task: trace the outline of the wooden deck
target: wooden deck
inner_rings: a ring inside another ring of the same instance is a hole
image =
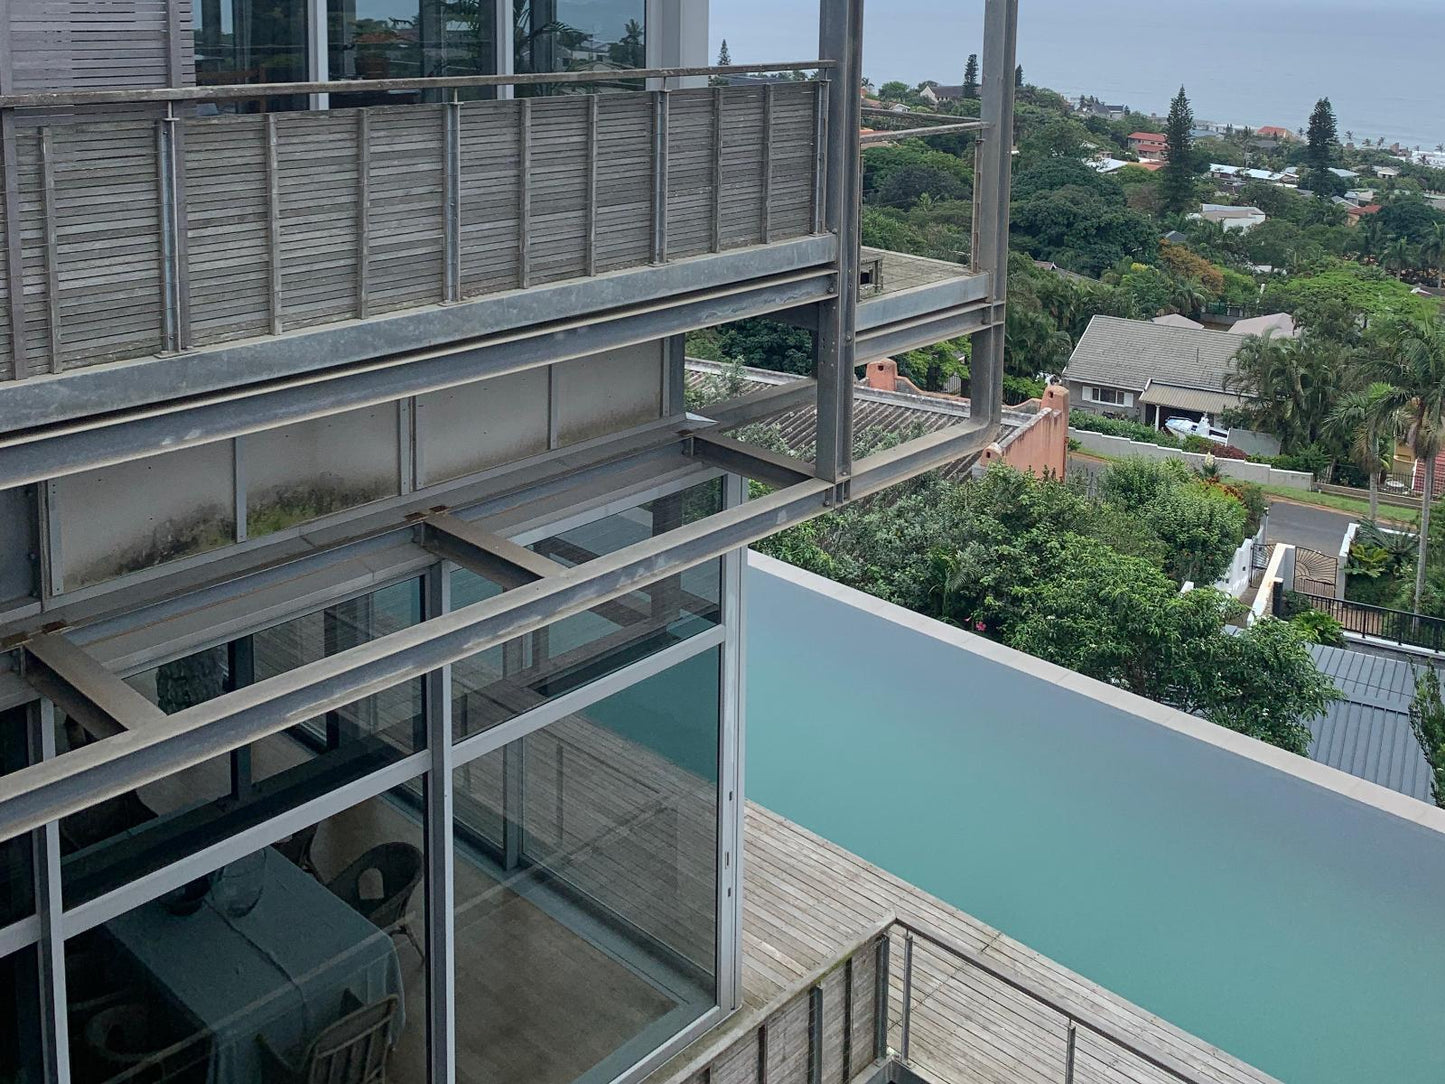
[[[719,1031],[734,1033],[738,1043],[755,1044],[753,1032],[761,1015],[854,946],[862,936],[892,913],[937,933],[1058,1000],[1092,1015],[1135,1044],[1164,1053],[1189,1069],[1197,1080],[1209,1084],[1275,1084],[1274,1079],[1036,953],[955,908],[766,809],[748,805],[745,854],[744,1009]],[[911,1066],[929,1079],[944,1082],[1059,1082],[1064,1079],[1065,1021],[1055,1013],[920,942],[915,949]],[[1080,1030],[1074,1078],[1075,1082],[1166,1082],[1175,1078]],[[903,953],[901,935],[895,932],[891,946],[890,1048],[899,1047]],[[653,1075],[651,1084],[702,1078],[696,1052],[688,1051]],[[695,1045],[716,1048],[721,1036],[717,1032]]]

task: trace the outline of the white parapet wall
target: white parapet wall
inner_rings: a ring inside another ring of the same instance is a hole
[[[1183,459],[1196,469],[1203,465],[1205,454],[1185,451],[1070,427],[1069,434],[1084,450],[1112,458],[1141,457],[1157,460]],[[1314,483],[1313,473],[1280,470],[1267,464],[1216,457],[1215,462],[1222,475],[1243,481],[1307,491],[1312,490]]]

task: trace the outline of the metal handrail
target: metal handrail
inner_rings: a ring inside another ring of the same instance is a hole
[[[1437,651],[1445,649],[1445,619],[1434,616],[1295,590],[1292,595],[1308,604],[1309,608],[1323,612],[1338,621],[1346,631],[1390,641],[1402,645]],[[1279,610],[1287,607],[1285,600],[1281,599]]]
[[[771,72],[826,71],[837,67],[836,62],[822,59],[773,64],[617,69],[602,71],[525,73],[360,80],[340,80],[150,88],[109,88],[90,90],[40,91],[0,95],[0,109],[89,105],[211,101],[315,94],[447,89],[568,84],[613,83],[617,81],[719,76]]]
[[[861,143],[867,145],[907,138],[925,138],[935,136],[988,130],[988,124],[981,121],[969,121],[950,124],[898,129],[880,129],[862,136]]]
[[[907,1065],[910,1054],[914,941],[923,941],[942,951],[959,962],[973,968],[1063,1017],[1067,1025],[1064,1084],[1073,1084],[1077,1033],[1080,1028],[1096,1035],[1115,1047],[1166,1073],[1185,1084],[1207,1084],[1204,1080],[1177,1063],[1170,1055],[1126,1039],[1089,1011],[1068,1005],[1039,989],[1022,977],[1008,972],[988,962],[980,955],[912,921],[899,918],[892,925],[904,931],[904,968],[899,1059]]]

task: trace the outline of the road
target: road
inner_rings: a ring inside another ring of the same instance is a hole
[[[1349,524],[1357,518],[1348,514],[1279,500],[1270,504],[1267,532],[1268,541],[1284,543],[1318,551],[1332,557],[1337,555]]]

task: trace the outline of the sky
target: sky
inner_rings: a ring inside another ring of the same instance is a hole
[[[1029,81],[1072,95],[1088,93],[1146,112],[1163,112],[1183,82],[1199,118],[1240,124],[1303,127],[1317,98],[1331,97],[1343,132],[1432,147],[1445,140],[1445,116],[1435,92],[1445,34],[1445,0],[1381,0],[1361,5],[1319,0],[1021,0],[1019,57]],[[983,0],[871,0],[866,20],[865,72],[877,85],[892,79],[960,83],[966,55],[981,50]],[[817,0],[714,0],[711,32],[714,54],[725,37],[735,63],[809,59],[817,53]]]

